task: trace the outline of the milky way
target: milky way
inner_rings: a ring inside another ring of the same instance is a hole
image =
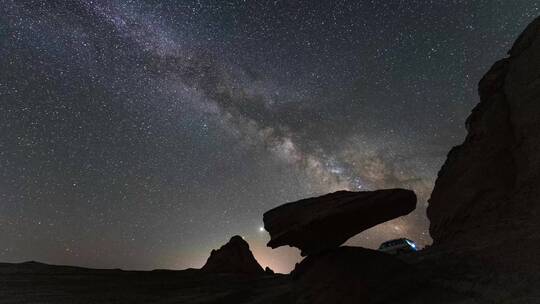
[[[261,264],[287,272],[299,258],[298,251],[288,248],[273,250],[264,247],[269,235],[260,230],[263,212],[285,202],[341,189],[360,190],[396,187],[413,188],[420,197],[415,213],[369,230],[348,242],[373,248],[388,238],[407,236],[423,246],[430,243],[425,207],[438,170],[451,146],[459,143],[464,135],[464,121],[476,101],[476,83],[494,61],[503,56],[518,33],[540,12],[536,1],[305,1],[4,1],[0,5],[0,132],[0,261],[37,260],[52,263],[136,269],[200,267],[211,251],[237,233],[247,239]]]

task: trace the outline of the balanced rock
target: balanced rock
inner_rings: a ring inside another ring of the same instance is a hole
[[[356,192],[341,191],[285,204],[268,211],[264,214],[263,218],[265,229],[269,232],[271,239],[267,245],[272,248],[287,245],[299,248],[303,256],[338,247],[351,237],[363,231],[376,225],[410,213],[415,209],[417,197],[413,191],[402,189],[388,189],[384,190]]]
[[[251,274],[264,274],[265,272],[258,262],[257,262],[252,253],[247,242],[240,236],[236,235],[231,238],[229,242],[217,250],[212,250],[211,254],[206,263],[201,270],[206,272],[217,273]]]

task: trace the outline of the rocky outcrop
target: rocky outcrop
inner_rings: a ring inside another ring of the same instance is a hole
[[[344,304],[351,303],[401,303],[405,296],[416,290],[421,284],[421,277],[415,268],[390,255],[378,251],[357,247],[343,246],[318,255],[310,255],[297,265],[292,274],[295,286],[294,291],[295,303],[339,303]]]
[[[429,202],[427,213],[431,223],[430,232],[434,240],[434,249],[459,245],[461,251],[476,250],[475,256],[484,258],[495,264],[524,269],[540,268],[540,240],[538,234],[540,230],[540,104],[540,19],[536,18],[520,36],[510,51],[509,57],[496,62],[479,83],[480,102],[475,108],[466,123],[468,134],[463,144],[453,148],[439,174]]]
[[[416,206],[416,196],[413,191],[401,189],[389,189],[383,190],[358,192],[340,191],[317,197],[305,199],[295,202],[285,204],[266,212],[263,218],[265,228],[271,236],[268,246],[274,248],[285,245],[293,246],[300,249],[303,256],[320,252],[338,247],[351,237],[373,226],[412,212]]]
[[[244,274],[257,275],[264,274],[265,272],[258,262],[257,262],[249,248],[248,244],[241,236],[233,236],[227,244],[223,245],[220,249],[212,251],[206,263],[201,270],[206,272],[217,273],[225,273]]]
[[[472,112],[466,123],[468,134],[463,144],[452,149],[438,176],[429,204],[430,231],[435,243],[427,249],[397,258],[380,252],[357,247],[338,247],[349,238],[368,228],[412,211],[415,207],[416,197],[413,192],[399,189],[364,192],[338,192],[283,205],[265,213],[264,224],[272,239],[267,245],[273,248],[285,245],[298,247],[306,257],[292,272],[293,303],[496,303],[537,303],[540,298],[540,187],[540,18],[536,18],[520,36],[510,51],[509,57],[496,62],[479,83],[480,102]]]
[[[270,275],[274,275],[275,273],[272,269],[267,266],[266,268],[265,266],[264,272],[265,270],[265,274]]]
[[[481,101],[473,111],[466,123],[468,134],[463,144],[452,149],[449,154],[446,162],[439,173],[435,186],[430,199],[427,213],[430,220],[430,233],[436,244],[452,240],[456,235],[459,241],[460,235],[475,233],[474,229],[495,225],[503,215],[508,213],[509,202],[514,191],[516,174],[516,165],[513,153],[516,143],[513,127],[510,115],[510,105],[504,90],[504,84],[509,67],[509,59],[504,59],[495,64],[480,82],[479,89]]]

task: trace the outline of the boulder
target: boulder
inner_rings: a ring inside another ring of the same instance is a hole
[[[299,248],[303,256],[320,252],[338,247],[353,236],[376,225],[410,213],[415,209],[417,197],[413,191],[401,189],[389,189],[383,190],[358,192],[340,191],[321,196],[284,204],[266,212],[263,217],[265,229],[269,232],[271,239],[267,245],[272,248],[287,245]]]
[[[257,262],[252,253],[247,242],[241,237],[237,235],[232,237],[230,241],[217,250],[212,250],[211,254],[206,263],[201,270],[206,272],[215,273],[223,273],[244,274],[257,275],[264,274],[265,272],[258,262]]]

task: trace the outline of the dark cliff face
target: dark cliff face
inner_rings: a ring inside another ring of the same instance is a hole
[[[468,134],[463,144],[452,149],[444,165],[440,171],[428,207],[427,214],[431,222],[430,231],[435,246],[461,243],[494,244],[493,239],[519,239],[516,235],[539,230],[540,196],[540,18],[536,18],[520,36],[510,51],[509,57],[496,62],[479,83],[480,102],[473,110],[466,123]]]

